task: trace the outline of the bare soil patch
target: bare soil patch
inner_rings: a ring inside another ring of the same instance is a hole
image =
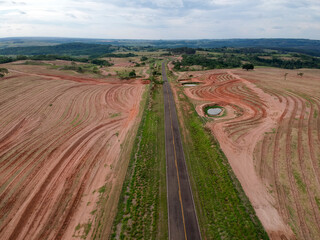
[[[144,88],[144,84],[139,80],[126,81],[98,79],[85,76],[70,74],[55,70],[49,70],[42,66],[29,66],[8,64],[4,67],[11,69],[11,73],[0,81],[0,216],[0,229],[1,239],[79,239],[93,237],[94,230],[99,223],[104,229],[110,229],[117,204],[114,200],[118,198],[126,168],[128,159],[121,158],[122,154],[130,146],[122,145],[128,142],[128,133],[132,137],[138,121],[139,105]],[[101,214],[102,202],[107,221],[97,222]],[[110,232],[106,230],[104,237]]]
[[[320,86],[320,70],[287,70],[272,68],[260,68],[250,72],[239,70],[217,70],[202,72],[192,72],[193,78],[201,80],[203,84],[185,89],[186,94],[193,100],[199,115],[203,116],[202,105],[223,102],[228,114],[222,119],[207,122],[207,125],[218,140],[242,186],[253,205],[259,218],[272,239],[320,239],[320,210],[319,201],[320,191],[319,178],[320,140],[319,136]],[[186,78],[191,72],[180,74],[180,78]],[[299,72],[303,72],[303,76],[298,76]]]

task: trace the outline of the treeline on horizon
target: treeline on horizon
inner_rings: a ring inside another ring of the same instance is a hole
[[[157,48],[149,46],[114,46],[109,44],[65,43],[60,45],[50,46],[18,47],[0,49],[0,63],[6,63],[21,60],[63,60],[83,62],[104,66],[111,66],[110,62],[98,58],[116,57],[120,58],[133,57],[139,56],[133,52],[142,51],[156,51],[163,50],[162,56],[179,55],[183,56],[182,61],[175,61],[175,70],[187,70],[189,66],[197,65],[203,67],[203,69],[226,68],[235,68],[240,67],[245,63],[251,63],[255,65],[275,67],[291,69],[306,68],[320,68],[320,58],[306,54],[300,53],[296,51],[289,51],[285,49],[276,50],[272,49],[266,49],[258,47],[248,47],[236,48],[230,47],[208,48],[192,48],[188,47],[170,48]],[[290,59],[285,59],[276,55],[289,55]],[[205,52],[207,54],[197,54],[197,51]]]
[[[173,61],[174,69],[179,71],[193,70],[192,66],[200,66],[204,69],[212,69],[235,68],[242,67],[246,63],[250,63],[256,66],[260,66],[275,67],[287,69],[314,68],[320,68],[320,58],[319,58],[304,54],[296,53],[287,54],[287,60],[280,56],[284,53],[277,52],[269,53],[261,49],[232,49],[227,48],[223,49],[215,49],[211,50],[206,54],[182,54],[182,61]],[[220,53],[217,55],[212,53]]]
[[[188,47],[191,48],[207,48],[211,49],[216,48],[230,47],[235,48],[264,48],[278,50],[283,50],[289,52],[297,52],[320,57],[320,40],[300,39],[273,38],[249,39],[209,39],[187,40],[141,40],[119,39],[96,39],[74,38],[45,38],[33,37],[29,38],[23,37],[19,37],[15,38],[0,38],[0,55],[19,55],[60,54],[61,48],[67,47],[64,54],[73,55],[90,55],[94,49],[97,55],[101,51],[105,53],[105,49],[109,49],[111,51],[124,47],[133,50],[131,51],[146,50],[151,51],[156,49]],[[38,46],[37,48],[31,47],[27,49],[18,49],[17,47],[25,47],[27,46]],[[86,46],[82,46],[81,49],[77,49],[79,44],[86,44]],[[24,53],[13,53],[16,51],[29,51]],[[71,46],[66,44],[74,44],[75,50]],[[42,53],[36,52],[38,51],[42,51]],[[15,47],[14,49],[10,47]],[[50,48],[43,47],[45,46]]]

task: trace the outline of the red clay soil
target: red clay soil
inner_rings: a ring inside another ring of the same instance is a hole
[[[275,206],[281,214],[284,220],[289,223],[296,235],[297,239],[320,239],[320,187],[319,180],[320,176],[319,169],[320,150],[319,131],[319,107],[320,71],[313,69],[287,70],[272,69],[258,69],[250,73],[243,71],[237,71],[237,73],[251,80],[253,80],[265,91],[279,101],[286,104],[285,110],[279,120],[273,132],[266,134],[263,139],[263,145],[259,143],[256,149],[256,168],[261,177],[269,187],[270,191],[274,192],[274,196],[277,200]],[[303,71],[303,78],[296,74]],[[286,72],[286,80],[283,79]]]
[[[0,232],[1,239],[79,239],[92,236],[92,232],[96,225],[95,213],[99,206],[99,200],[105,191],[110,198],[105,204],[114,210],[117,205],[113,198],[120,192],[116,188],[121,180],[118,176],[126,171],[126,160],[120,159],[128,133],[137,123],[140,102],[144,87],[141,81],[114,82],[109,83],[94,79],[52,74],[24,73],[22,69],[13,73],[0,81]],[[110,228],[112,223],[112,213],[106,226]]]
[[[278,123],[284,112],[289,111],[286,107],[286,103],[282,102],[266,93],[249,81],[240,77],[229,70],[226,74],[220,72],[208,75],[203,81],[201,85],[184,89],[187,95],[197,103],[196,109],[200,115],[204,116],[203,105],[210,103],[219,105],[225,107],[227,113],[225,117],[216,118],[215,120],[208,123],[208,125],[219,142],[221,147],[228,159],[232,168],[255,209],[257,215],[271,238],[272,239],[295,239],[294,235],[291,229],[278,210],[275,206],[276,200],[268,191],[267,187],[256,171],[253,156],[256,145],[263,139],[265,132],[271,131]]]

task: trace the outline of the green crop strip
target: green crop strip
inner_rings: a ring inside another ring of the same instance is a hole
[[[113,226],[113,232],[110,239],[168,239],[168,234],[167,225],[166,178],[164,132],[164,123],[163,102],[162,85],[151,85],[150,94],[148,98],[131,156],[129,166],[118,205],[118,211]]]

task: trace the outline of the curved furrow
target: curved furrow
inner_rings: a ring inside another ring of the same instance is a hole
[[[298,189],[293,173],[292,150],[292,133],[294,121],[298,111],[298,104],[297,99],[293,96],[289,96],[289,99],[294,102],[293,103],[294,107],[290,116],[288,124],[288,129],[286,132],[286,147],[285,145],[286,153],[286,164],[287,174],[289,178],[290,188],[291,193],[294,198],[294,201],[299,221],[300,228],[302,236],[303,236],[308,239],[311,239],[309,230],[305,221],[305,218],[303,209],[301,205]]]
[[[82,195],[83,195],[85,188],[84,186],[88,185],[88,181],[90,180],[90,177],[94,168],[99,162],[101,153],[105,151],[105,145],[112,140],[115,136],[113,133],[111,136],[107,136],[103,135],[99,138],[98,137],[97,143],[105,141],[105,144],[101,144],[100,148],[96,150],[92,157],[91,156],[92,161],[86,164],[88,165],[82,173],[83,175],[82,179],[78,181],[82,183],[81,186],[76,185],[75,190],[73,187],[72,192],[76,192],[73,197],[67,209],[61,209],[63,214],[66,216],[63,220],[56,218],[55,220],[54,217],[55,213],[59,211],[59,209],[53,211],[52,214],[54,216],[49,216],[48,220],[46,225],[51,226],[54,221],[58,222],[59,227],[55,234],[54,239],[61,239],[65,232],[66,228],[69,224],[74,214],[74,212],[78,205]],[[44,239],[51,233],[43,231],[43,232],[39,234],[39,239]],[[64,199],[63,196],[67,196],[71,193],[66,190],[63,194],[61,199]],[[74,172],[73,175],[77,174],[77,172]]]
[[[280,103],[282,103],[282,98],[280,94],[281,94],[280,92],[273,89],[271,90],[265,88],[260,86],[261,89],[266,93],[272,96],[275,96]]]
[[[313,131],[317,131],[317,127],[317,123],[314,116],[318,116],[316,115],[315,114],[315,106],[313,105],[317,104],[316,100],[313,100],[313,102],[309,101],[308,101],[310,105],[310,112],[308,118],[308,144],[309,148],[310,158],[311,159],[315,177],[316,177],[316,181],[319,188],[320,190],[320,169],[316,155],[316,147],[317,145],[319,150],[320,142],[315,140],[313,136]],[[319,133],[319,129],[318,130],[318,134]],[[319,128],[320,127],[319,125],[318,128]]]
[[[318,107],[318,111],[317,124],[318,141],[320,145],[320,98],[315,98],[317,99],[316,103]]]
[[[43,133],[35,138],[36,139],[40,139],[40,141],[33,144],[35,145],[31,148],[36,148],[34,147],[41,145],[41,135],[44,136],[46,136],[48,134],[53,134],[50,132],[56,132],[58,131],[53,131],[59,126],[53,125],[52,127],[47,129],[47,131],[43,132],[41,132]],[[28,142],[26,143],[20,148],[25,149],[27,145],[28,146],[29,146],[33,143]],[[79,96],[81,96],[80,100],[83,99],[85,99],[84,94],[84,92],[80,93]],[[54,138],[59,139],[60,135],[60,133],[58,133],[58,135],[53,136]],[[80,105],[81,106],[85,105],[83,104],[85,103],[78,102],[76,103]],[[92,102],[95,100],[91,99],[88,99],[87,102]],[[93,93],[89,92],[89,96],[93,95],[91,94]],[[86,119],[82,119],[84,123],[87,118]],[[92,109],[90,108],[88,106],[88,109]],[[69,120],[71,122],[72,120],[73,119]],[[90,114],[89,112],[88,117]],[[93,117],[96,118],[96,116]],[[62,123],[57,123],[60,124]],[[52,119],[51,117],[50,119]]]
[[[40,135],[35,136],[35,138],[31,138],[27,141],[23,141],[19,147],[19,142],[17,142],[15,147],[16,151],[6,158],[1,162],[3,162],[7,165],[8,165],[12,164],[15,158],[14,155],[24,150],[24,149],[29,149],[30,147],[31,145],[32,149],[37,148],[42,144],[45,144],[42,139],[46,138],[46,137],[49,133],[51,136],[53,132],[54,133],[53,137],[59,139],[59,138],[62,133],[58,133],[59,135],[56,134],[59,131],[61,123],[57,122],[57,123],[51,126],[44,131],[42,131]],[[84,92],[84,91],[88,91],[86,90],[85,90],[77,95],[81,98],[79,99],[83,98]],[[0,159],[3,158],[3,154],[7,153],[5,152],[0,153]],[[51,122],[54,118],[55,116],[53,113],[53,118],[48,118]],[[8,161],[3,161],[6,159],[11,159]],[[0,169],[4,168],[2,167],[4,166],[0,165]],[[60,131],[64,131],[63,129]],[[71,110],[74,108],[70,109]],[[71,119],[70,122],[72,121]],[[38,142],[33,142],[36,141]]]
[[[315,197],[314,193],[310,189],[311,182],[309,178],[304,174],[308,172],[306,168],[307,160],[311,158],[310,157],[305,155],[307,155],[305,149],[303,145],[303,138],[304,118],[306,114],[306,107],[304,99],[299,98],[301,97],[296,97],[302,107],[298,123],[298,158],[301,171],[299,171],[302,175],[303,181],[305,184],[311,207],[313,213],[313,217],[318,228],[320,229],[320,219],[319,210],[315,201]]]
[[[79,214],[77,207],[82,201],[84,192],[90,189],[93,183],[102,183],[100,179],[105,179],[104,173],[99,170],[99,181],[92,171],[97,172],[105,162],[115,162],[117,156],[112,154],[110,150],[120,151],[120,144],[128,130],[128,121],[133,121],[137,113],[136,108],[144,87],[140,85],[115,83],[111,84],[101,84],[94,81],[90,84],[77,81],[63,81],[55,76],[50,76],[50,81],[44,79],[40,76],[29,75],[18,79],[14,77],[0,82],[0,94],[4,91],[5,97],[0,96],[1,129],[0,150],[0,232],[5,239],[21,239],[30,238],[45,239],[57,239],[64,235],[67,227],[72,219],[74,213]],[[117,118],[111,118],[110,113],[120,113]],[[107,139],[114,139],[109,144]],[[67,236],[71,237],[68,231]]]
[[[38,170],[41,169],[43,163],[41,162],[39,158],[42,157],[42,161],[44,161],[43,157],[47,155],[52,155],[52,152],[50,152],[49,153],[48,148],[46,148],[36,156],[38,156],[38,158],[34,159],[27,155],[26,158],[27,160],[28,158],[28,164],[24,169],[26,170],[23,170],[22,166],[19,166],[15,169],[14,170],[18,171],[19,167],[22,169],[20,173],[21,174],[28,170],[29,166],[35,164],[32,162],[37,162],[37,168]],[[37,171],[33,171],[32,175],[28,176],[28,181],[24,181],[23,183],[19,182],[18,186],[20,186],[19,189],[24,189],[25,186],[28,186],[29,182],[32,180],[32,176],[36,175],[37,173]],[[52,144],[56,143],[58,142],[60,138],[58,136],[52,139],[56,139]],[[18,175],[15,179],[18,181],[22,178]],[[6,206],[10,205],[9,202],[5,201],[3,202],[7,203],[4,205]],[[53,147],[53,152],[57,150],[57,147],[55,147],[54,149]],[[7,194],[7,196],[10,196],[12,194]],[[15,183],[12,180],[11,184]],[[33,154],[35,154],[35,152],[30,153]],[[49,144],[49,146],[51,146],[51,144]],[[22,161],[23,163],[26,161]],[[63,142],[59,143],[62,144]],[[47,142],[46,145],[48,145],[48,144]],[[66,140],[66,138],[63,139]],[[8,185],[7,189],[9,187]],[[3,195],[2,193],[1,197]],[[14,196],[17,197],[17,195]],[[5,211],[0,211],[3,212]]]
[[[72,161],[69,159],[71,155],[75,153],[79,147],[81,145],[97,131],[106,126],[115,122],[115,120],[108,123],[99,125],[93,128],[81,136],[71,145],[63,152],[61,156],[57,157],[58,160],[56,160],[54,165],[51,168],[49,172],[45,174],[46,177],[34,187],[34,191],[25,201],[22,208],[18,209],[20,210],[25,209],[21,215],[21,217],[15,225],[14,230],[9,237],[12,239],[17,239],[20,233],[33,214],[33,217],[36,209],[39,209],[40,204],[39,200],[43,199],[50,191],[52,189],[52,185],[59,180],[59,176],[61,173],[61,171],[68,169]],[[42,202],[47,206],[49,202]],[[1,232],[6,225],[4,225],[0,232]]]
[[[273,179],[276,192],[277,196],[276,198],[277,206],[278,211],[280,212],[282,216],[284,216],[287,222],[289,218],[289,214],[287,209],[285,206],[286,201],[287,197],[281,184],[279,180],[280,178],[279,170],[280,156],[280,151],[281,147],[280,142],[280,137],[285,134],[287,125],[284,122],[284,118],[288,116],[289,114],[289,103],[290,103],[287,97],[283,95],[283,100],[281,100],[286,102],[286,104],[285,108],[278,121],[278,126],[275,133],[272,162],[273,175]]]
[[[5,120],[8,119],[16,119],[22,116],[23,117],[27,117],[31,118],[30,112],[36,115],[36,111],[34,111],[35,107],[37,106],[36,110],[37,109],[43,109],[44,106],[48,108],[49,104],[48,99],[50,99],[50,92],[52,96],[55,92],[59,92],[62,88],[58,86],[59,87],[53,88],[51,88],[51,92],[47,90],[46,91],[42,91],[42,89],[38,89],[36,88],[31,92],[30,92],[24,96],[19,96],[16,100],[11,102],[7,104],[5,108],[1,108],[6,112],[7,112]],[[46,93],[49,93],[49,97],[48,95],[44,100],[42,96]],[[38,105],[40,103],[43,105],[40,108]],[[19,108],[18,109],[20,110],[14,111],[12,110]],[[42,101],[39,101],[39,99],[42,99]],[[43,85],[45,86],[43,87],[49,87],[47,86]]]
[[[73,156],[70,156],[68,163],[58,175],[44,195],[39,203],[39,207],[33,215],[31,226],[26,234],[30,235],[37,234],[39,239],[47,239],[50,233],[56,232],[60,232],[58,235],[62,234],[61,229],[67,227],[70,220],[73,216],[73,213],[77,207],[87,185],[87,182],[93,168],[99,160],[97,157],[101,151],[105,151],[105,144],[100,144],[110,139],[114,136],[110,131],[109,137],[105,135],[105,130],[101,128],[101,131],[95,133],[88,138],[86,140],[78,149]],[[61,179],[65,179],[63,187],[59,189],[59,182]],[[40,223],[48,227],[41,230],[43,231],[38,231]],[[93,146],[89,148],[87,146],[89,141],[92,141]],[[120,126],[118,124],[114,126],[113,130]],[[48,213],[47,208],[53,209]],[[53,194],[56,200],[52,201]],[[43,216],[40,220],[37,216]],[[53,227],[58,231],[53,231]],[[97,150],[96,146],[100,146]],[[53,238],[57,240],[57,236]]]

